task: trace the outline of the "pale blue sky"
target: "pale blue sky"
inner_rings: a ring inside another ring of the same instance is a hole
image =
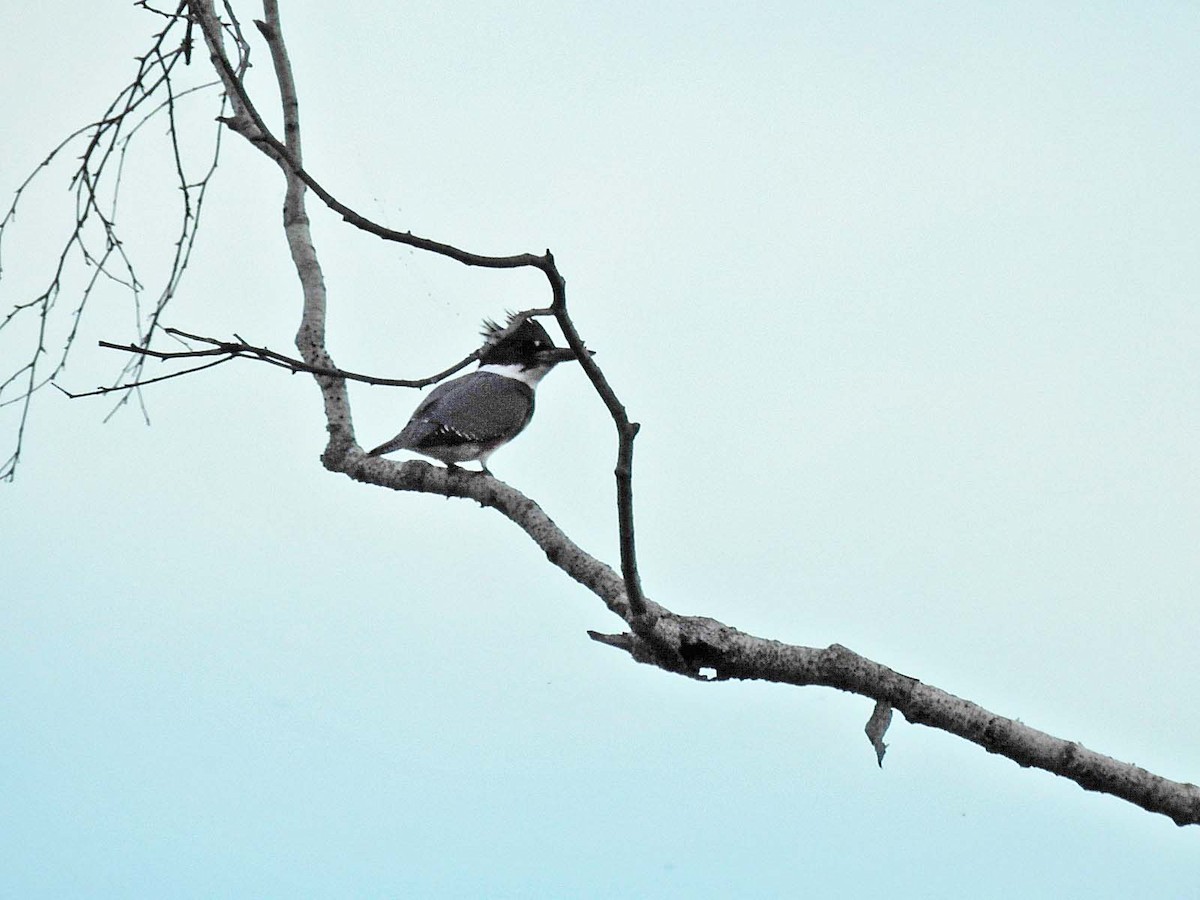
[[[636,11],[585,4],[300,4],[283,10],[300,89],[309,169],[341,198],[376,220],[487,253],[555,250],[578,324],[642,429],[636,457],[640,550],[647,593],[668,607],[797,644],[840,643],[955,694],[1176,780],[1200,778],[1196,636],[1200,631],[1200,362],[1199,10],[1188,4],[650,4]],[[619,627],[599,602],[551,567],[511,523],[465,503],[365,489],[319,468],[324,426],[311,382],[247,363],[148,390],[152,428],[128,413],[103,426],[104,403],[41,397],[17,483],[0,487],[0,797],[0,895],[19,897],[795,897],[1197,897],[1200,833],[896,718],[882,772],[861,732],[872,704],[830,691],[749,684],[700,685],[634,664],[584,634]],[[314,229],[331,296],[330,347],[340,365],[389,376],[423,376],[473,349],[479,319],[546,300],[534,275],[469,271],[352,232],[313,205]],[[0,190],[10,191],[58,138],[104,108],[157,21],[120,3],[84,18],[73,3],[0,10],[20,88],[0,96]],[[279,226],[280,177],[257,153],[230,139],[192,266],[168,325],[289,347],[300,304]],[[494,473],[530,494],[584,547],[615,564],[611,425],[577,371],[547,378],[531,430],[492,459]],[[69,208],[59,168],[22,209],[21,230],[5,239],[0,301],[6,309],[45,277],[41,262]],[[133,183],[138,164],[157,166],[150,146],[130,160],[123,228],[147,275],[171,237],[167,203]],[[358,436],[369,446],[395,433],[418,399],[412,392],[354,389]],[[119,357],[83,347],[66,386],[88,388],[113,376]],[[114,291],[84,339],[131,340],[130,315]],[[267,60],[261,46],[252,87],[268,103]],[[210,99],[193,97],[196,119],[212,116]]]

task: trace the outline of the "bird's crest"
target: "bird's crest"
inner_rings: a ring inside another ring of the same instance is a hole
[[[512,336],[528,318],[507,309],[505,325],[501,325],[492,319],[483,319],[481,334],[484,338],[486,347],[494,347],[508,337]]]
[[[553,340],[542,325],[527,313],[514,313],[510,311],[503,326],[490,319],[484,320],[481,333],[484,338],[484,344],[479,353],[481,358],[492,353],[503,345],[534,351],[554,348]]]

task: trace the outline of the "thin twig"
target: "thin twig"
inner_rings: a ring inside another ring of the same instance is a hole
[[[105,395],[118,391],[128,390],[184,376],[215,367],[236,358],[236,356],[227,356],[202,365],[165,375],[139,381],[135,383],[110,386],[103,386],[92,391],[79,393],[70,392],[56,383],[51,384],[70,399],[76,399],[94,396]],[[118,349],[137,349],[130,347]]]
[[[186,34],[174,48],[169,43],[186,17],[186,0],[181,0],[173,13],[140,4],[168,21],[153,37],[149,50],[137,59],[137,69],[131,81],[113,99],[101,117],[60,142],[18,188],[0,226],[0,242],[16,217],[18,205],[33,181],[79,136],[87,139],[70,183],[75,202],[75,223],[61,249],[49,283],[35,298],[15,303],[0,322],[0,330],[36,311],[38,318],[27,359],[14,371],[21,379],[5,378],[0,390],[17,387],[21,394],[11,399],[0,396],[0,405],[21,404],[13,451],[0,468],[0,479],[11,480],[19,461],[34,395],[65,370],[90,301],[101,279],[123,286],[131,295],[142,343],[148,343],[166,306],[175,293],[189,257],[199,223],[200,208],[219,155],[220,129],[214,135],[214,154],[205,176],[197,181],[189,179],[184,168],[175,101],[197,89],[176,90],[173,70],[188,51]],[[141,302],[143,286],[115,224],[125,156],[131,140],[146,122],[165,111],[168,118],[177,185],[181,195],[181,226],[175,254],[163,288],[147,322],[143,324]],[[61,352],[53,359],[50,344],[55,306],[68,283],[69,265],[79,261],[92,269],[70,314]],[[144,358],[135,358],[116,378],[114,384],[132,374],[136,382]],[[131,128],[129,124],[147,106],[153,107]]]
[[[306,373],[329,378],[358,382],[378,386],[421,388],[441,381],[478,359],[479,351],[470,354],[452,366],[430,376],[414,379],[384,378],[357,373],[335,367],[313,365],[303,360],[290,357],[263,346],[253,345],[241,340],[229,341],[193,334],[173,328],[163,328],[170,335],[206,343],[213,346],[201,350],[163,351],[132,343],[121,344],[100,340],[98,346],[132,354],[138,357],[163,360],[182,359],[223,355],[232,358],[254,359],[297,373]],[[162,377],[110,386],[103,390],[80,394],[72,394],[60,388],[71,397],[82,397],[131,389],[164,380]]]
[[[545,272],[548,255],[540,256],[528,253],[503,256],[490,256],[466,251],[449,244],[387,228],[366,218],[336,198],[305,170],[300,159],[282,142],[271,133],[225,54],[209,16],[198,14],[197,18],[212,52],[212,59],[225,85],[227,93],[234,97],[238,114],[225,121],[229,126],[240,133],[300,180],[318,196],[327,207],[340,214],[345,221],[360,229],[384,239],[451,258],[465,265],[489,268],[510,268],[535,267]],[[272,41],[269,33],[263,32],[272,48],[278,47],[279,41]],[[285,116],[296,108],[285,101]],[[266,27],[273,28],[273,21],[268,13]],[[194,9],[201,5],[195,0],[190,3]],[[289,127],[285,120],[285,137]]]

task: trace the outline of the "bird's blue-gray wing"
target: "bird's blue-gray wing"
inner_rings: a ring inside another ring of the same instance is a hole
[[[421,402],[407,425],[396,437],[370,452],[373,457],[399,449],[419,449],[467,444],[497,445],[511,439],[527,425],[534,411],[533,390],[522,382],[492,373],[474,373],[440,385]]]

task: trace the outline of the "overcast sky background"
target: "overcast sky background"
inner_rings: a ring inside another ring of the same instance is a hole
[[[1200,631],[1200,255],[1200,10],[1190,4],[650,3],[638,9],[592,4],[367,3],[285,3],[284,23],[300,89],[308,168],[340,198],[379,222],[485,253],[555,250],[579,327],[637,421],[636,498],[644,586],[655,601],[775,639],[819,647],[836,642],[985,707],[1180,781],[1200,779],[1197,636]],[[132,409],[101,425],[107,402],[40,394],[16,483],[0,487],[0,894],[16,897],[877,897],[1195,897],[1200,889],[1200,833],[896,717],[882,771],[862,733],[872,703],[828,690],[692,682],[635,664],[584,634],[621,625],[503,518],[463,502],[370,489],[323,471],[320,397],[309,379],[244,362],[146,390],[151,428]],[[548,300],[535,274],[471,271],[353,232],[310,202],[330,298],[330,351],[343,367],[397,378],[427,375],[474,349],[480,319]],[[0,97],[0,187],[7,196],[63,135],[101,113],[160,20],[121,2],[88,10],[60,1],[0,9],[11,85]],[[280,227],[281,177],[260,155],[229,135],[190,270],[165,324],[289,349],[301,302]],[[616,564],[612,425],[580,374],[564,367],[545,381],[530,431],[491,460],[495,474],[532,496],[584,548]],[[121,224],[153,296],[173,234],[173,192],[159,127],[129,156]],[[3,309],[39,291],[72,210],[63,166],[47,169],[3,247]],[[136,337],[126,297],[100,293],[64,386],[83,390],[112,378],[123,360],[93,342]],[[400,429],[418,394],[356,386],[351,393],[360,442],[371,447]],[[256,39],[251,88],[274,119],[268,57]],[[207,135],[215,94],[186,98],[189,134]],[[5,371],[22,348],[13,331],[0,336]]]

